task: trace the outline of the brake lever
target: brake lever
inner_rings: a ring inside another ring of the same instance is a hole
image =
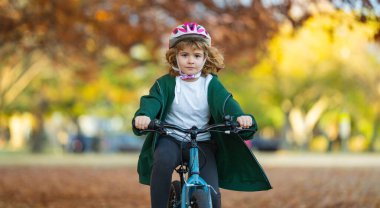
[[[157,119],[156,119],[154,120],[150,123],[148,128],[153,130],[150,131],[155,132],[157,132],[162,135],[168,135],[172,133],[174,133],[168,130],[163,127],[164,124],[165,123]]]
[[[257,131],[252,130],[249,128],[235,128],[234,131],[234,133],[247,132],[254,132],[254,133]]]

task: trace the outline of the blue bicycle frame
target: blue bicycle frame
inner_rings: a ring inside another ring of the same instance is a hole
[[[181,190],[181,208],[186,208],[192,205],[191,203],[192,197],[194,192],[198,190],[202,190],[202,197],[201,201],[203,202],[203,200],[207,201],[206,203],[202,203],[202,205],[206,205],[206,207],[212,208],[211,191],[211,186],[207,184],[205,180],[201,178],[200,173],[199,161],[198,152],[198,147],[196,139],[198,134],[207,132],[214,131],[222,132],[227,134],[234,133],[238,133],[239,129],[235,128],[239,126],[239,124],[232,121],[232,117],[228,116],[225,116],[225,124],[214,124],[210,126],[205,129],[199,129],[194,126],[190,129],[183,129],[175,125],[162,123],[158,120],[155,120],[150,123],[148,129],[144,132],[158,132],[167,135],[172,133],[164,129],[174,129],[187,134],[190,134],[191,141],[189,164],[187,167],[190,168],[187,181],[185,180],[183,174],[188,171],[181,169],[177,171],[181,177],[182,192]],[[227,130],[221,131],[215,129],[220,128],[218,127],[227,128]]]
[[[186,208],[191,205],[190,199],[193,193],[196,189],[201,189],[207,194],[208,202],[208,207],[212,208],[212,203],[210,189],[210,185],[209,185],[200,177],[198,151],[198,147],[196,141],[196,134],[191,133],[191,142],[190,155],[189,162],[190,172],[189,177],[182,188],[181,197],[181,208]]]

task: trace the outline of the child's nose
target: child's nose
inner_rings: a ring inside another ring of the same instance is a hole
[[[190,64],[194,63],[194,59],[195,60],[193,56],[189,56],[188,61],[188,63],[192,63]]]

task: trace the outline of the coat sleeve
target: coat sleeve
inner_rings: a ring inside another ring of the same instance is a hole
[[[253,138],[254,133],[256,133],[258,129],[258,126],[256,121],[253,115],[244,113],[239,104],[231,95],[226,102],[224,111],[225,113],[225,115],[232,115],[235,122],[239,116],[244,116],[242,115],[250,116],[252,119],[252,125],[250,128],[250,129],[252,131],[248,132],[249,131],[241,133],[240,135],[244,140],[248,140]]]
[[[209,86],[209,101],[210,109],[215,123],[224,122],[224,116],[227,115],[233,116],[233,117],[236,122],[237,117],[244,115],[248,115],[252,117],[253,123],[252,127],[250,128],[254,132],[245,132],[240,134],[241,138],[245,140],[252,139],[253,135],[257,130],[257,124],[255,118],[249,114],[245,114],[239,104],[227,90],[215,75]]]
[[[150,117],[151,120],[155,119],[160,112],[162,107],[162,95],[160,87],[158,83],[158,81],[156,81],[154,85],[150,88],[149,95],[145,95],[141,97],[140,102],[140,107],[136,112],[134,116],[133,121],[136,116],[142,116],[142,115]],[[142,133],[132,125],[134,133],[139,136],[143,134]]]

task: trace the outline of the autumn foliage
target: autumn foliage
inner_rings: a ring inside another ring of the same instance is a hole
[[[311,140],[317,127],[325,128],[339,125],[331,117],[337,117],[343,108],[348,109],[353,117],[353,127],[358,137],[370,138],[371,142],[380,137],[378,131],[380,123],[378,83],[378,46],[380,34],[379,9],[373,1],[292,0],[280,1],[220,1],[210,0],[188,1],[153,0],[118,0],[108,1],[72,0],[62,1],[40,0],[0,0],[0,127],[16,112],[31,112],[37,119],[38,133],[42,130],[44,116],[55,111],[63,112],[73,119],[89,111],[105,116],[116,115],[129,119],[137,107],[140,96],[148,91],[149,84],[167,69],[162,55],[168,44],[168,36],[172,28],[184,22],[194,21],[208,28],[213,39],[212,43],[224,53],[226,62],[225,82],[245,109],[255,113],[260,120],[261,127],[268,127],[271,137],[283,137],[287,126],[300,127],[299,123],[307,123],[307,127],[298,129],[299,144],[305,144]],[[317,115],[305,122],[313,109],[318,109]],[[325,71],[316,76],[315,71]]]

